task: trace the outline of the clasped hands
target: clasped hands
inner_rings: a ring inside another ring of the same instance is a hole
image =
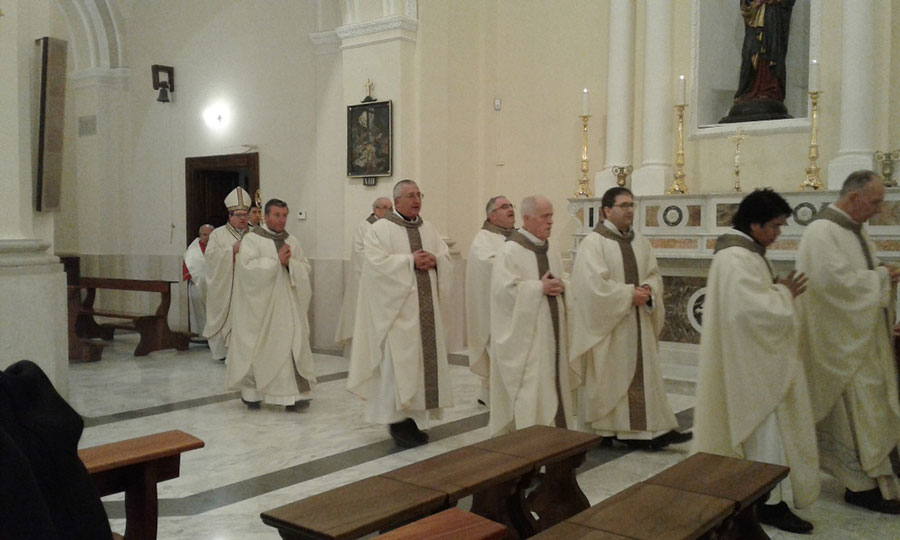
[[[638,307],[647,305],[651,301],[652,297],[652,290],[648,284],[643,284],[639,286],[634,286],[633,302],[633,306]]]
[[[562,279],[554,277],[548,270],[541,278],[543,294],[549,296],[558,296],[564,292],[565,288]]]
[[[284,244],[278,251],[278,258],[281,264],[287,267],[289,263],[291,256],[291,248],[289,244]]]
[[[419,270],[426,271],[436,268],[437,264],[436,256],[422,249],[412,252],[415,267]]]

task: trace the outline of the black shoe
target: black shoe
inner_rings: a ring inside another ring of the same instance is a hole
[[[302,400],[297,400],[294,404],[285,406],[285,412],[297,412],[309,408],[311,400],[307,399]]]
[[[614,442],[615,442],[628,447],[628,448],[636,450],[644,450],[651,449],[651,440],[641,439],[622,439],[618,437],[613,438]]]
[[[408,418],[400,422],[390,424],[389,429],[389,433],[397,445],[406,448],[411,448],[423,445],[428,442],[428,435],[420,430],[412,419]]]
[[[215,360],[216,362],[224,364],[226,360],[226,357],[223,357]]]
[[[693,438],[693,434],[690,432],[680,432],[673,430],[655,438],[650,441],[650,448],[653,450],[657,450],[662,449],[671,444],[680,444],[689,441]]]
[[[477,404],[481,405],[482,406],[487,406],[487,405],[484,400],[480,399],[477,399]]]
[[[766,524],[787,532],[802,534],[811,534],[813,528],[813,524],[802,519],[791,511],[787,504],[783,501],[773,505],[759,504],[757,507],[757,515],[760,523]]]
[[[241,401],[246,405],[248,409],[260,409],[261,405],[259,401],[248,401],[242,398],[241,397]]]
[[[862,507],[872,511],[887,514],[900,514],[900,501],[894,500],[887,500],[883,498],[878,488],[874,488],[870,490],[859,492],[855,492],[845,488],[844,499],[849,504]]]

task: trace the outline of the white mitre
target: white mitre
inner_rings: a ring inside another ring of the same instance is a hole
[[[239,186],[230,192],[224,201],[228,211],[241,210],[248,210],[252,201],[249,193]]]

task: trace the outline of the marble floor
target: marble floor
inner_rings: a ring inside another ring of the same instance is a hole
[[[363,402],[345,390],[347,362],[341,357],[316,354],[319,383],[314,389],[312,405],[299,413],[271,407],[248,411],[235,392],[225,390],[225,367],[211,360],[207,348],[195,344],[185,352],[158,352],[142,358],[132,357],[136,335],[120,334],[105,350],[101,362],[71,365],[69,402],[86,419],[81,448],[172,429],[181,429],[205,441],[206,447],[183,455],[180,477],[160,485],[159,539],[278,540],[278,532],[262,523],[258,515],[265,510],[487,438],[487,409],[476,404],[477,378],[464,366],[451,366],[456,405],[429,429],[432,443],[409,451],[395,447],[384,428],[363,423]],[[592,505],[688,456],[688,444],[653,453],[604,448],[591,452],[577,476]],[[814,506],[798,513],[815,523],[815,539],[900,539],[900,517],[879,515],[845,505],[839,484],[824,474],[822,496]],[[124,508],[121,495],[103,499],[114,530],[124,531]],[[669,395],[683,428],[691,425],[693,400],[690,396]],[[797,536],[767,528],[772,538],[783,539]]]

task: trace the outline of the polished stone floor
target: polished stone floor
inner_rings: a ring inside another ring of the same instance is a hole
[[[159,539],[277,540],[278,532],[260,522],[259,512],[329,489],[463,446],[486,438],[487,409],[476,404],[477,379],[463,366],[451,366],[456,405],[429,429],[432,443],[409,451],[395,447],[384,428],[363,423],[363,403],[345,390],[347,363],[342,357],[316,354],[319,383],[314,389],[311,407],[296,413],[273,407],[247,411],[237,394],[224,388],[225,366],[211,360],[207,348],[194,345],[186,352],[158,352],[142,358],[132,357],[136,335],[118,335],[97,363],[71,366],[69,403],[85,417],[86,427],[80,446],[84,447],[172,429],[180,429],[205,440],[206,447],[184,454],[179,478],[160,484]],[[688,444],[653,453],[604,448],[591,452],[577,477],[592,505],[688,456]],[[815,538],[839,540],[900,539],[900,516],[884,516],[845,506],[839,484],[823,474],[823,495],[815,505],[798,513],[816,523]],[[690,427],[693,401],[690,396],[669,395],[683,427]],[[104,499],[114,530],[124,531],[122,496]],[[797,536],[768,528],[772,538],[793,538]]]

